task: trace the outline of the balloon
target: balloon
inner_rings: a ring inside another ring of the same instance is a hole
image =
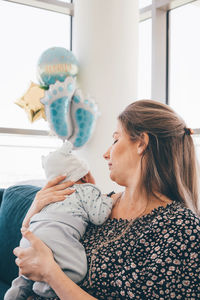
[[[72,52],[62,47],[54,47],[48,49],[42,53],[38,61],[37,69],[37,73],[38,79],[41,85],[49,86],[49,85],[53,84],[57,81],[64,82],[65,78],[69,76],[73,77],[77,75],[78,71],[78,63],[75,57]]]
[[[28,89],[24,95],[14,103],[24,109],[27,114],[30,121],[31,122],[33,122],[41,118],[46,119],[45,115],[44,106],[40,101],[40,99],[44,97],[45,91],[39,87],[40,86],[34,83],[32,81]]]
[[[85,145],[89,140],[94,130],[97,118],[99,114],[97,106],[92,99],[88,97],[86,98],[82,95],[82,91],[79,89],[75,89],[76,76],[78,73],[78,63],[72,52],[62,47],[54,47],[48,49],[42,53],[38,61],[37,68],[37,73],[40,84],[40,86],[32,82],[26,93],[15,103],[24,109],[28,115],[30,121],[32,122],[40,118],[44,118],[48,122],[51,129],[56,135],[64,141],[68,140],[72,143],[74,148],[77,149]]]
[[[86,144],[89,140],[94,130],[95,126],[96,120],[99,114],[97,106],[91,98],[84,98],[80,89],[77,89],[74,94],[71,101],[71,109],[70,107],[71,112],[70,117],[71,115],[71,121],[73,125],[73,132],[71,137],[69,137],[69,141],[73,144],[74,148],[79,148]]]
[[[71,77],[67,77],[63,83],[58,81],[54,84],[50,85],[49,89],[45,91],[45,96],[41,99],[41,103],[43,103],[45,107],[45,112],[47,120],[52,130],[57,136],[63,140],[67,139],[72,133],[72,126],[71,122],[66,121],[70,118],[70,101],[75,89],[75,79]]]

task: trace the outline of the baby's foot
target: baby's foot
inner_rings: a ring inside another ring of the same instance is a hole
[[[44,103],[46,117],[49,124],[54,133],[59,137],[64,140],[68,138],[68,137],[72,135],[72,127],[70,115],[70,104],[71,98],[74,93],[75,87],[75,79],[71,77],[67,77],[64,82],[56,81],[56,83],[49,86],[49,89],[45,91],[45,96],[40,100],[43,105]]]
[[[84,99],[83,97],[80,89],[76,90],[72,98],[71,103],[71,110],[70,108],[72,122],[73,126],[73,131],[72,135],[69,139],[69,141],[73,144],[74,148],[78,148],[82,146],[88,141],[91,136],[95,126],[96,119],[98,115],[98,112],[97,105],[92,101],[88,98]]]
[[[23,276],[20,276],[13,280],[11,288],[7,290],[7,291],[4,297],[4,300],[25,300],[34,293],[32,291],[33,281],[28,279]]]
[[[35,282],[33,285],[33,291],[38,295],[42,297],[49,298],[55,298],[56,296],[55,292],[51,288],[47,283],[43,282]]]

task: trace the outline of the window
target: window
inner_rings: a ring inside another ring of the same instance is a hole
[[[152,19],[148,19],[139,23],[139,61],[138,88],[138,99],[150,99],[151,97],[151,65],[152,43]]]
[[[45,177],[41,162],[41,156],[46,155],[52,150],[61,145],[62,141],[55,137],[24,136],[18,135],[5,135],[0,135],[1,144],[0,142],[0,167],[1,165],[0,174],[0,178],[1,188],[5,188],[16,183],[21,182],[26,182],[30,180],[36,183],[40,183]]]
[[[24,128],[29,129],[44,129],[48,130],[48,124],[43,120],[39,120],[32,124],[29,122],[24,110],[13,103],[26,92],[31,81],[38,83],[37,76],[37,62],[42,52],[51,47],[56,46],[64,47],[70,50],[70,16],[46,10],[9,2],[5,1],[0,1],[0,28],[4,28],[1,32],[1,51],[0,60],[1,70],[0,74],[1,96],[0,123],[0,127]]]
[[[185,5],[170,11],[169,20],[170,27],[169,46],[169,103],[183,118],[186,122],[188,127],[195,128],[199,128],[200,126],[199,108],[200,90],[199,77],[200,71],[200,42],[198,36],[199,36],[200,18],[200,8],[199,1],[195,1],[190,4]],[[198,158],[200,157],[200,137],[194,136]]]
[[[199,85],[200,73],[200,41],[198,37],[199,36],[200,18],[200,6],[192,4],[185,5],[170,11],[169,21],[170,23],[170,29],[169,68],[169,103],[186,121],[188,126],[195,128],[200,127],[199,116],[200,83]]]
[[[26,92],[31,81],[39,84],[37,77],[37,62],[42,52],[51,47],[55,46],[64,47],[70,50],[71,30],[71,16],[66,14],[7,1],[0,1],[0,21],[1,35],[1,48],[0,63],[1,67],[0,78],[1,93],[0,124],[0,148],[1,152],[0,161],[0,177],[1,187],[6,187],[21,181],[25,181],[34,179],[38,180],[44,178],[44,173],[41,164],[41,155],[45,155],[51,150],[62,144],[57,137],[42,136],[36,134],[43,130],[49,131],[48,123],[43,120],[38,120],[31,124],[24,110],[14,103],[18,99]],[[17,135],[2,133],[3,129],[9,131],[10,128],[20,128],[22,131],[26,129],[34,131],[34,135]],[[62,5],[58,5],[58,11],[62,10]],[[54,0],[54,4],[59,1]]]
[[[196,128],[200,128],[199,115],[199,101],[200,97],[199,78],[200,60],[199,56],[200,50],[200,43],[198,38],[199,34],[198,29],[200,26],[200,1],[186,0],[163,0],[143,1],[139,1],[140,13],[139,38],[139,69],[138,98],[150,98],[170,104],[183,118],[189,127]],[[200,136],[194,136],[198,157],[200,157]]]

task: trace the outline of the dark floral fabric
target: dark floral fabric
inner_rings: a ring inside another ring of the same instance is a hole
[[[174,202],[166,207],[161,207],[154,209],[151,213],[136,220],[132,224],[122,237],[112,242],[113,238],[118,237],[127,227],[129,222],[126,220],[108,219],[102,226],[89,225],[82,241],[85,248],[88,260],[88,273],[84,280],[80,283],[80,287],[98,299],[104,299],[108,300],[117,299],[191,299],[200,299],[200,219],[196,216],[188,209],[183,207],[179,204]],[[33,299],[41,300],[40,296]],[[91,258],[93,254],[93,261],[91,266]],[[112,241],[107,244],[107,240]]]

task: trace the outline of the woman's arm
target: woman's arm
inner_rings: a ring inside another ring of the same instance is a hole
[[[67,182],[59,183],[61,182],[67,177],[65,176],[59,176],[54,179],[48,182],[36,195],[36,196],[33,201],[31,206],[28,211],[23,221],[22,226],[23,227],[28,227],[29,225],[30,220],[33,215],[37,213],[43,208],[47,205],[54,202],[63,201],[67,195],[68,195],[72,194],[75,190],[66,189],[74,184],[75,183],[71,182]]]
[[[48,283],[58,296],[62,300],[92,300],[96,299],[87,293],[83,290],[63,273],[63,272],[55,261],[52,254],[51,250],[38,238],[31,232],[27,230],[22,230],[22,233],[25,238],[29,240],[31,247],[24,249],[18,247],[14,249],[14,253],[17,257],[16,259],[16,263],[19,267],[20,275],[25,275],[30,279],[36,281],[43,281]]]

